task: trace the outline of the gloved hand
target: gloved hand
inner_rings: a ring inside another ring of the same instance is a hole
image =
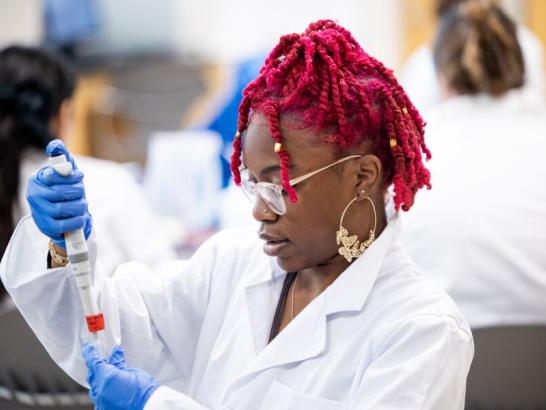
[[[46,166],[40,169],[29,178],[26,196],[28,201],[33,219],[40,231],[52,239],[58,245],[65,247],[64,234],[84,227],[85,239],[89,237],[92,227],[92,219],[89,213],[82,180],[83,176],[61,140],[52,140],[45,149],[48,156],[53,156],[64,154],[72,164],[72,172],[67,176],[63,176],[57,173],[52,167]]]
[[[149,374],[139,369],[128,367],[124,356],[124,352],[121,346],[116,346],[113,350],[108,361],[101,358],[93,345],[85,344],[82,348],[82,354],[89,371],[87,380],[90,387],[90,397],[95,405],[95,410],[142,410],[152,394],[159,386],[156,380]]]

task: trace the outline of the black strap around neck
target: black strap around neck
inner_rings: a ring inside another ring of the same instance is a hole
[[[277,336],[279,332],[283,314],[290,287],[294,281],[297,275],[297,272],[289,272],[286,276],[276,309],[275,314],[272,325],[269,339],[269,343]]]

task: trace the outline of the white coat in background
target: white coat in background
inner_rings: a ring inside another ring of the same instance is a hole
[[[498,325],[546,323],[546,109],[526,90],[512,90],[499,99],[484,95],[453,97],[433,109],[425,116],[427,123],[425,138],[432,153],[432,159],[429,164],[432,177],[432,190],[419,193],[412,211],[404,215],[401,239],[409,254],[431,278],[451,295],[473,328]]]
[[[238,186],[231,180],[228,186],[221,191],[218,201],[219,203],[219,208],[218,219],[220,229],[228,229],[254,227],[257,231],[259,224],[252,216],[252,204],[245,195],[240,187]]]
[[[399,218],[395,215],[373,245],[321,294],[317,297],[268,345],[268,340],[274,314],[286,274],[262,249],[263,244],[254,231],[240,230],[222,231],[204,244],[189,261],[173,263],[164,275],[152,275],[147,267],[138,263],[123,264],[112,277],[95,276],[95,287],[100,290],[99,300],[105,315],[108,333],[102,339],[108,351],[118,342],[124,346],[129,364],[151,373],[162,384],[145,406],[145,410],[212,409],[253,410],[264,409],[332,410],[343,409],[463,409],[467,375],[473,355],[472,337],[468,325],[453,302],[444,291],[428,282],[417,270],[398,241]],[[83,317],[70,267],[46,270],[44,256],[47,240],[28,217],[18,225],[0,266],[0,275],[17,306],[55,361],[76,380],[84,384],[87,371],[80,354],[81,341],[85,334]],[[93,255],[93,240],[89,250]]]
[[[175,221],[157,217],[153,212],[143,191],[131,175],[120,165],[110,161],[75,155],[75,161],[78,167],[84,174],[86,197],[93,220],[93,230],[97,236],[98,250],[97,266],[103,274],[112,274],[117,266],[128,261],[139,261],[150,265],[175,259],[175,236],[183,237],[184,233],[180,224]],[[26,197],[26,192],[29,176],[48,163],[47,158],[42,151],[28,150],[23,157],[20,170],[19,196],[14,215],[15,222],[30,212]],[[46,251],[42,258],[48,256]]]
[[[409,57],[402,71],[400,78],[400,82],[403,86],[409,97],[418,110],[423,112],[429,109],[442,100],[442,94],[434,64],[431,46],[427,45],[422,45]],[[545,78],[546,74],[544,64],[544,58],[543,45],[539,38],[524,26],[517,25],[517,35],[523,55],[525,67],[525,74],[524,87],[532,91],[542,98],[546,97]]]
[[[143,184],[145,190],[155,212],[159,215],[178,219],[188,231],[196,231],[214,228],[218,221],[218,204],[222,182],[220,156],[222,148],[222,139],[216,132],[205,130],[190,130],[156,132],[149,138],[146,167]]]

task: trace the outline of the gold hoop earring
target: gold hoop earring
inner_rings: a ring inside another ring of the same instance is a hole
[[[349,236],[348,230],[342,225],[344,217],[348,208],[361,196],[357,196],[349,202],[349,203],[345,208],[342,214],[340,222],[339,229],[336,233],[336,243],[342,246],[338,249],[338,253],[343,256],[349,263],[353,260],[361,256],[365,251],[375,240],[375,233],[377,221],[377,216],[375,206],[372,200],[367,196],[365,197],[371,204],[374,216],[374,226],[370,231],[369,238],[361,243],[356,235]]]

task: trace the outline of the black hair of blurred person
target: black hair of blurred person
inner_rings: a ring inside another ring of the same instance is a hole
[[[15,226],[13,218],[14,207],[18,198],[19,190],[20,169],[23,153],[30,148],[44,149],[55,136],[51,129],[51,122],[59,115],[62,104],[73,96],[76,80],[76,73],[73,67],[61,57],[52,52],[37,48],[18,46],[11,46],[0,51],[0,258],[4,253]],[[0,300],[4,297],[5,289],[0,283]]]
[[[452,6],[439,20],[439,25],[433,48],[433,54],[435,67],[438,74],[447,88],[452,92],[459,95],[483,93],[495,96],[499,96],[512,89],[521,87],[524,83],[525,67],[522,51],[517,38],[517,26],[494,0],[459,0],[457,4]]]

